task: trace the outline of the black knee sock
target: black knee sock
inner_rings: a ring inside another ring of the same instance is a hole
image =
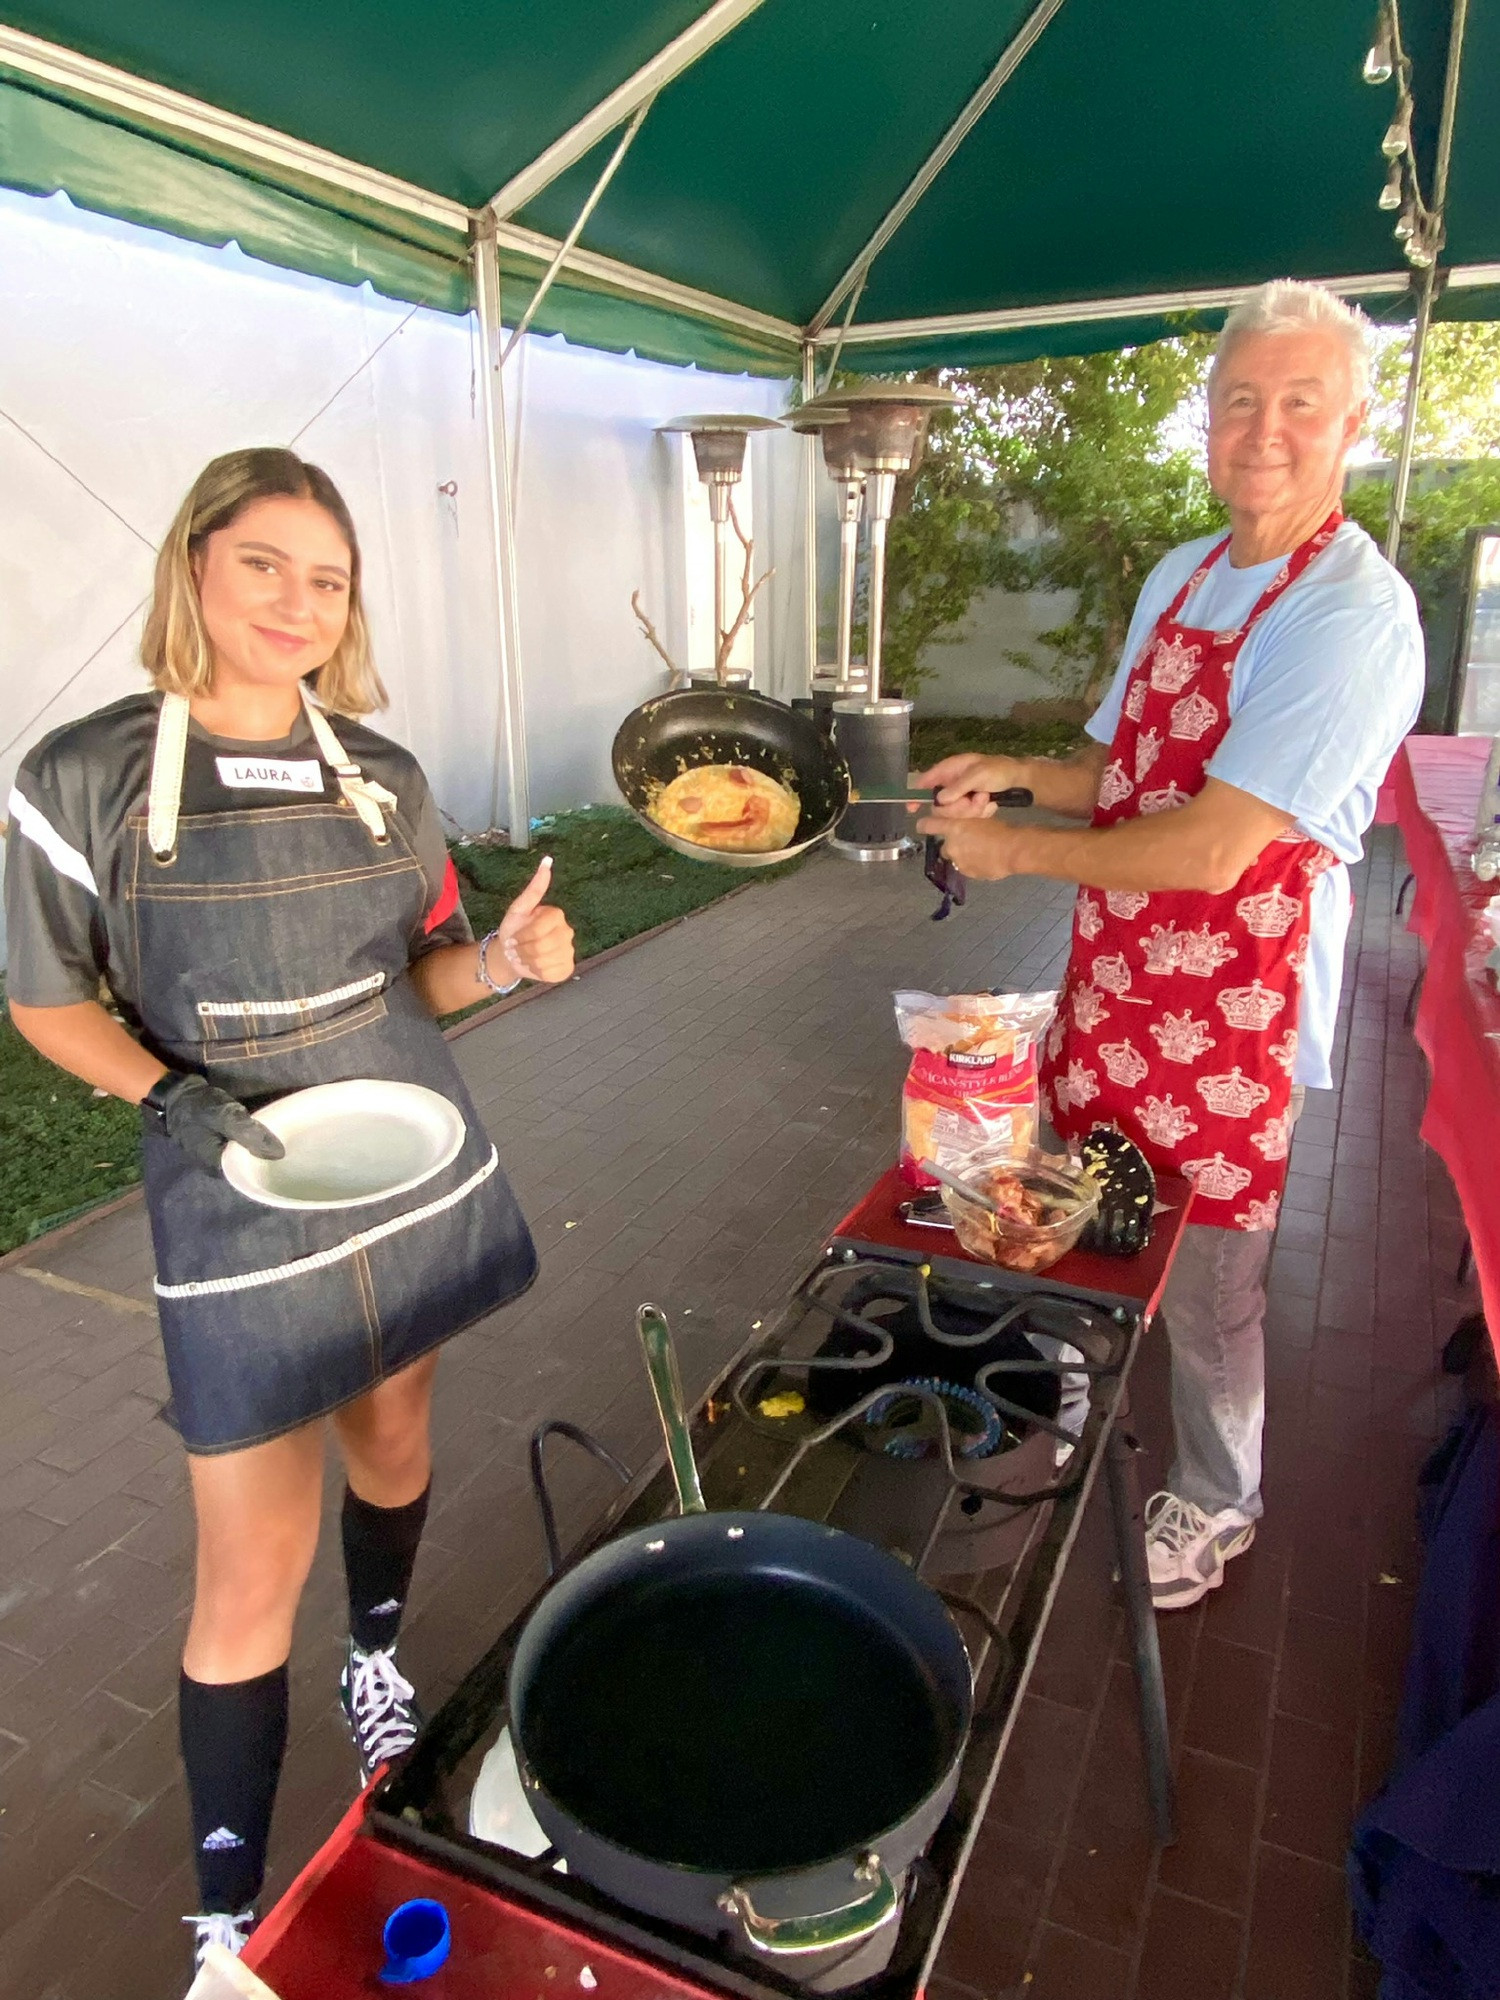
[[[179,1698],[180,1737],[190,1796],[195,1857],[202,1911],[237,1913],[255,1901],[262,1884],[273,1805],[286,1742],[288,1717],[288,1674],[285,1664],[255,1678],[233,1683],[203,1684],[182,1673]]]
[[[355,1643],[362,1651],[387,1650],[394,1645],[427,1515],[431,1485],[407,1505],[391,1508],[376,1506],[346,1488],[342,1514],[342,1537],[350,1606],[350,1630]]]

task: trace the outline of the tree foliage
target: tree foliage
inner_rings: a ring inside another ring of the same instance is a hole
[[[1141,581],[1168,548],[1216,526],[1222,518],[1193,448],[1192,409],[1204,379],[1211,343],[1205,336],[1187,336],[1138,349],[947,374],[942,378],[961,395],[958,408],[934,422],[926,459],[899,499],[890,535],[887,679],[910,690],[930,670],[919,663],[924,647],[949,635],[982,587],[1074,592],[1077,608],[1066,622],[1038,638],[1050,659],[1039,663],[1066,690],[1092,697],[1116,665]]]
[[[1416,465],[1406,505],[1398,561],[1417,596],[1430,649],[1442,656],[1453,637],[1470,528],[1500,523],[1500,324],[1436,322],[1429,330],[1414,440]],[[1411,333],[1408,328],[1381,343],[1374,372],[1371,417],[1372,436],[1378,450],[1392,459],[1399,449],[1402,407],[1410,365]],[[1354,483],[1346,499],[1346,509],[1383,547],[1388,530],[1391,492],[1388,480]],[[1438,715],[1423,715],[1427,726],[1438,726]]]
[[[900,484],[889,540],[885,681],[910,692],[936,671],[923,653],[949,640],[981,589],[1075,592],[1076,611],[1017,659],[1048,674],[1063,692],[1095,697],[1117,664],[1139,588],[1151,567],[1173,546],[1221,526],[1224,517],[1203,473],[1204,386],[1214,340],[1191,334],[1136,349],[934,375],[959,393],[959,407],[934,421],[924,462]],[[1437,322],[1430,331],[1416,437],[1418,460],[1475,461],[1451,472],[1422,469],[1413,483],[1400,559],[1431,628],[1435,606],[1454,588],[1468,528],[1500,520],[1500,325]],[[1379,339],[1370,430],[1376,450],[1389,457],[1397,449],[1412,335],[1406,328]],[[1389,506],[1389,483],[1371,480],[1353,487],[1347,510],[1383,543]]]
[[[1461,587],[1467,532],[1472,527],[1500,523],[1500,459],[1466,465],[1437,482],[1416,481],[1407,501],[1398,565],[1414,589],[1429,638],[1439,623],[1441,602]],[[1383,548],[1389,524],[1391,488],[1385,480],[1360,482],[1346,495],[1345,508]]]
[[[1430,327],[1424,355],[1423,384],[1415,435],[1416,459],[1475,460],[1500,455],[1500,323],[1439,322]],[[1383,339],[1378,350],[1372,385],[1371,432],[1377,451],[1393,460],[1399,448],[1402,414],[1411,358],[1411,330]]]

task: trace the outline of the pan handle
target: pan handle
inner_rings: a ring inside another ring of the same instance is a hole
[[[690,1431],[675,1349],[662,1311],[653,1304],[642,1304],[638,1309],[638,1329],[653,1393],[666,1442],[668,1458],[678,1496],[680,1510],[683,1515],[707,1512],[692,1447]]]
[[[719,1906],[737,1917],[751,1946],[771,1956],[789,1956],[856,1944],[889,1921],[899,1907],[896,1888],[878,1856],[870,1852],[854,1866],[854,1879],[865,1891],[848,1904],[824,1913],[778,1919],[761,1916],[755,1909],[750,1890],[756,1885],[736,1883],[719,1899]]]

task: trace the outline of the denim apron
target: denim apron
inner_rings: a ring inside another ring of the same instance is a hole
[[[417,1189],[354,1209],[305,1211],[266,1208],[194,1164],[159,1130],[144,1134],[144,1178],[157,1264],[155,1287],[177,1422],[189,1451],[212,1454],[245,1447],[285,1433],[351,1400],[526,1289],[536,1273],[536,1254],[526,1225],[441,1033],[409,979],[409,941],[420,933],[429,893],[424,870],[394,813],[395,799],[350,765],[322,713],[307,707],[320,754],[339,785],[336,795],[226,813],[179,813],[188,713],[182,697],[165,696],[157,734],[148,811],[129,816],[126,885],[145,1044],[174,1068],[197,1071],[254,1109],[295,1089],[351,1078],[403,1079],[435,1090],[459,1107],[467,1132],[457,1159]]]

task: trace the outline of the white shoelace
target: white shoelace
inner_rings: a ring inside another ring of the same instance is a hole
[[[364,1756],[372,1766],[406,1752],[416,1740],[416,1729],[406,1705],[414,1700],[415,1689],[399,1672],[390,1653],[378,1650],[365,1654],[353,1652],[350,1662],[350,1704]]]
[[[1209,1518],[1200,1508],[1168,1490],[1152,1495],[1147,1504],[1145,1517],[1147,1538],[1171,1554],[1178,1554],[1191,1542],[1203,1536],[1209,1526]]]
[[[194,1914],[183,1918],[183,1922],[196,1927],[195,1950],[195,1963],[200,1966],[209,1945],[217,1945],[232,1956],[238,1957],[243,1950],[256,1915],[254,1909],[247,1909],[237,1914],[215,1912]]]

